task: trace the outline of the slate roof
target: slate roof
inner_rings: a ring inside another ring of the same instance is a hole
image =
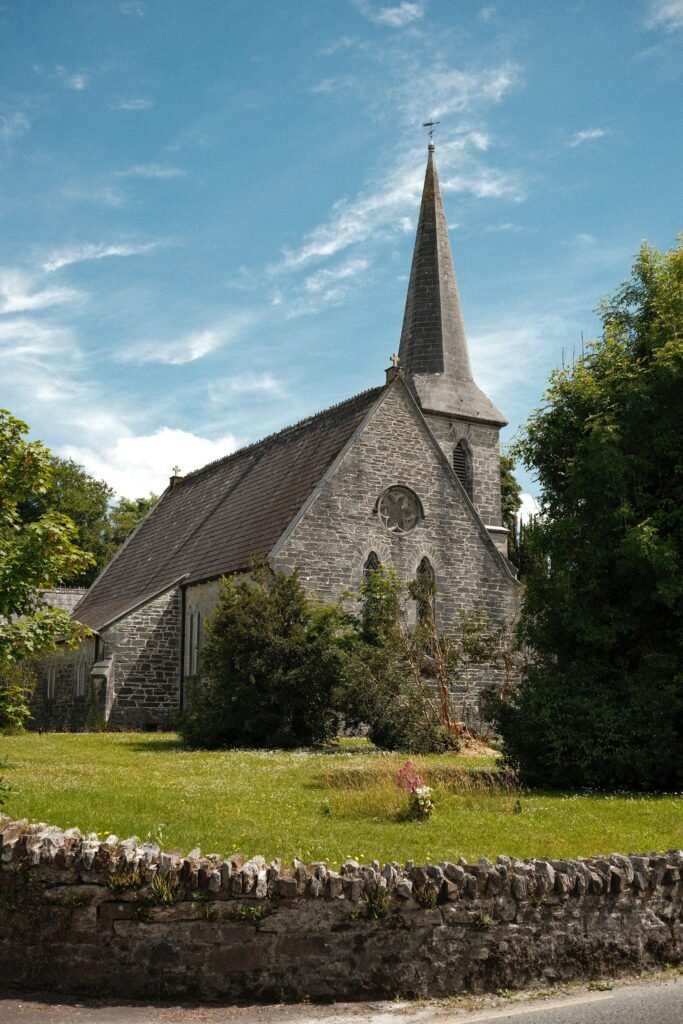
[[[253,557],[268,554],[381,394],[383,388],[374,388],[193,472],[168,489],[74,610],[74,618],[98,630],[175,583],[199,582],[245,568]]]

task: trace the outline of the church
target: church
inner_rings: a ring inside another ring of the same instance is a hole
[[[436,622],[442,632],[456,632],[460,610],[482,605],[497,626],[512,622],[520,595],[515,570],[507,558],[507,532],[501,521],[499,431],[507,422],[473,378],[432,142],[430,144],[398,356],[387,370],[385,382],[187,475],[173,475],[161,498],[73,609],[74,618],[90,627],[93,636],[79,649],[43,660],[32,708],[34,727],[79,730],[92,728],[143,729],[170,728],[183,703],[188,681],[197,674],[204,627],[216,604],[222,576],[247,570],[254,557],[265,557],[276,570],[298,571],[309,593],[326,602],[359,585],[367,568],[381,563],[407,582],[423,575],[433,582]]]

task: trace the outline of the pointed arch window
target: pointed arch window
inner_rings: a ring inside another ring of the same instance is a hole
[[[420,625],[426,624],[433,619],[435,611],[436,577],[433,566],[426,556],[421,559],[416,572],[415,587],[415,595],[417,606],[417,620]]]
[[[472,461],[470,449],[462,439],[456,446],[453,453],[453,468],[455,473],[470,499],[473,500],[472,471]]]
[[[375,572],[379,570],[381,564],[378,556],[376,552],[373,550],[369,552],[363,567],[363,572],[364,578],[367,578],[370,572]]]

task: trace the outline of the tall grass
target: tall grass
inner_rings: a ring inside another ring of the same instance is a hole
[[[448,755],[412,758],[420,772],[434,789],[435,813],[427,822],[403,821],[406,797],[393,780],[405,757],[378,752],[366,745],[342,745],[334,751],[240,751],[210,752],[184,751],[173,734],[27,734],[0,739],[0,756],[10,755],[4,773],[11,786],[4,811],[11,815],[106,834],[158,839],[166,850],[200,848],[206,853],[245,852],[290,860],[293,856],[339,864],[344,858],[423,861],[499,855],[566,857],[614,852],[641,852],[683,847],[683,800],[678,796],[615,794],[519,792],[496,772],[494,759]]]

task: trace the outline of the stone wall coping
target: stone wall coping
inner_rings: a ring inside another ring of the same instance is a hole
[[[263,856],[203,854],[198,847],[185,855],[180,851],[162,851],[158,844],[134,836],[123,840],[112,834],[102,841],[96,834],[0,815],[0,869],[24,867],[58,871],[60,884],[97,884],[117,893],[149,887],[157,876],[169,883],[177,900],[226,899],[278,900],[283,899],[372,900],[379,890],[385,890],[389,898],[405,905],[408,900],[426,909],[445,903],[489,897],[553,904],[589,893],[614,897],[627,893],[647,895],[662,887],[678,893],[683,875],[683,849],[625,856],[620,854],[570,859],[521,859],[500,855],[495,863],[483,856],[474,864],[464,860],[416,865],[412,861],[362,864],[355,860],[346,860],[337,872],[321,861],[308,864],[296,859],[288,867],[277,857],[268,864]]]

